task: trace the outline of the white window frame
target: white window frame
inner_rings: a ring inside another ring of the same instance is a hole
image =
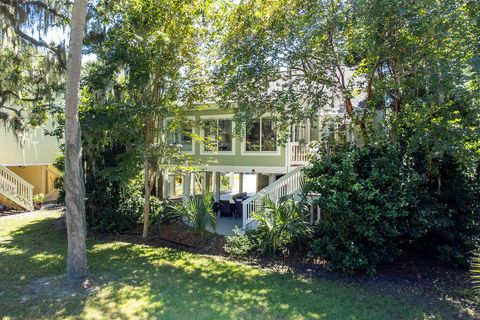
[[[278,144],[278,129],[276,133],[277,135],[277,144],[276,151],[247,151],[246,148],[246,127],[243,135],[243,139],[241,151],[241,155],[263,156],[274,155],[272,156],[277,156],[281,155],[281,149],[279,145]],[[260,122],[260,147],[262,143],[262,119],[265,118],[270,118],[270,116],[268,115],[264,115],[266,116],[263,116],[258,119]]]
[[[329,114],[327,115],[323,115],[319,117],[319,124],[321,124],[321,130],[319,130],[319,139],[322,143],[326,142],[325,140],[325,136],[327,132],[328,126],[325,126],[325,124],[329,124],[333,123],[334,125],[334,140],[337,141],[339,140],[339,124],[338,120],[342,117],[344,117],[344,114]],[[345,123],[347,127],[346,130],[347,128],[346,136],[347,142],[352,142],[353,140],[353,134],[352,130],[350,126],[350,121],[345,122]]]
[[[192,136],[192,149],[191,151],[187,151],[181,150],[178,152],[185,154],[189,154],[193,155],[195,154],[196,146],[195,146],[196,144]],[[175,118],[173,117],[166,117],[163,122],[164,127],[166,128],[166,125],[167,127],[169,121],[170,121]],[[186,116],[185,119],[194,120],[195,120],[195,116]],[[192,126],[192,135],[196,134],[195,133],[195,127]],[[168,140],[168,137],[167,138]]]
[[[311,143],[311,121],[309,120],[307,120],[305,124],[306,135],[305,140],[305,144],[308,144],[310,141]],[[300,141],[294,141],[294,138],[299,140],[295,133],[296,127],[303,128],[302,123],[298,123],[300,124],[293,124],[291,127],[292,132],[292,136],[290,136],[289,141],[292,143],[297,143]]]
[[[233,115],[229,114],[231,115],[208,115],[200,116],[200,122],[202,123],[200,131],[201,138],[205,138],[205,133],[203,127],[203,120],[231,120],[232,122],[232,150],[230,151],[211,151],[205,150],[205,143],[202,141],[200,145],[200,155],[234,155],[236,154],[236,150],[235,127],[235,123],[233,120]]]

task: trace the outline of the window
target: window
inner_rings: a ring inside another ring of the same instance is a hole
[[[268,152],[277,151],[277,142],[276,131],[274,127],[274,123],[272,119],[268,118],[261,118],[261,119],[252,121],[247,125],[245,139],[245,152]]]
[[[175,128],[175,129],[167,134],[167,143],[170,145],[175,145],[179,147],[180,151],[187,152],[193,152],[193,142],[192,138],[193,130],[192,128],[187,129],[181,128]]]
[[[336,126],[335,122],[331,121],[330,121],[326,123],[325,127],[325,131],[324,136],[325,140],[330,141],[335,141],[336,135]]]
[[[321,137],[324,142],[336,143],[344,141],[351,141],[351,131],[347,123],[342,119],[328,119],[323,121],[323,132],[321,133]]]
[[[203,137],[207,140],[203,146],[203,150],[207,152],[229,152],[233,151],[233,125],[231,119],[207,119],[203,121]]]

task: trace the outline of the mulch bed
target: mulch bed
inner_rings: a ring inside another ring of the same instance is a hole
[[[89,234],[92,238],[106,240],[117,240],[134,243],[138,243],[150,245],[154,247],[166,247],[190,252],[214,255],[226,255],[224,248],[226,237],[208,232],[203,235],[199,234],[192,229],[181,222],[172,222],[161,226],[158,230],[151,230],[149,238],[146,240],[142,239],[142,226],[138,226],[136,230],[126,233],[111,234],[99,233],[94,232]]]

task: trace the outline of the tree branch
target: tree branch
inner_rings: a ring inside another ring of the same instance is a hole
[[[69,17],[59,12],[55,9],[50,7],[45,3],[41,1],[36,0],[38,1],[33,0],[33,1],[4,0],[0,0],[0,4],[1,3],[7,6],[12,6],[10,7],[16,8],[20,5],[24,5],[28,6],[32,5],[44,10],[57,17],[68,21]]]
[[[42,40],[36,39],[21,30],[18,21],[12,13],[7,10],[4,10],[3,13],[5,16],[11,23],[15,32],[19,37],[37,47],[42,47],[51,51],[56,55],[61,69],[66,71],[66,63],[63,58],[63,49],[59,46],[54,46],[49,44]],[[8,5],[12,5],[13,0],[0,0],[0,2],[4,7]]]

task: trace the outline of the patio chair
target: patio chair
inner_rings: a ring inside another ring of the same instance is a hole
[[[221,201],[220,204],[220,216],[228,216],[233,217],[235,209],[235,205],[234,205],[227,201]]]

